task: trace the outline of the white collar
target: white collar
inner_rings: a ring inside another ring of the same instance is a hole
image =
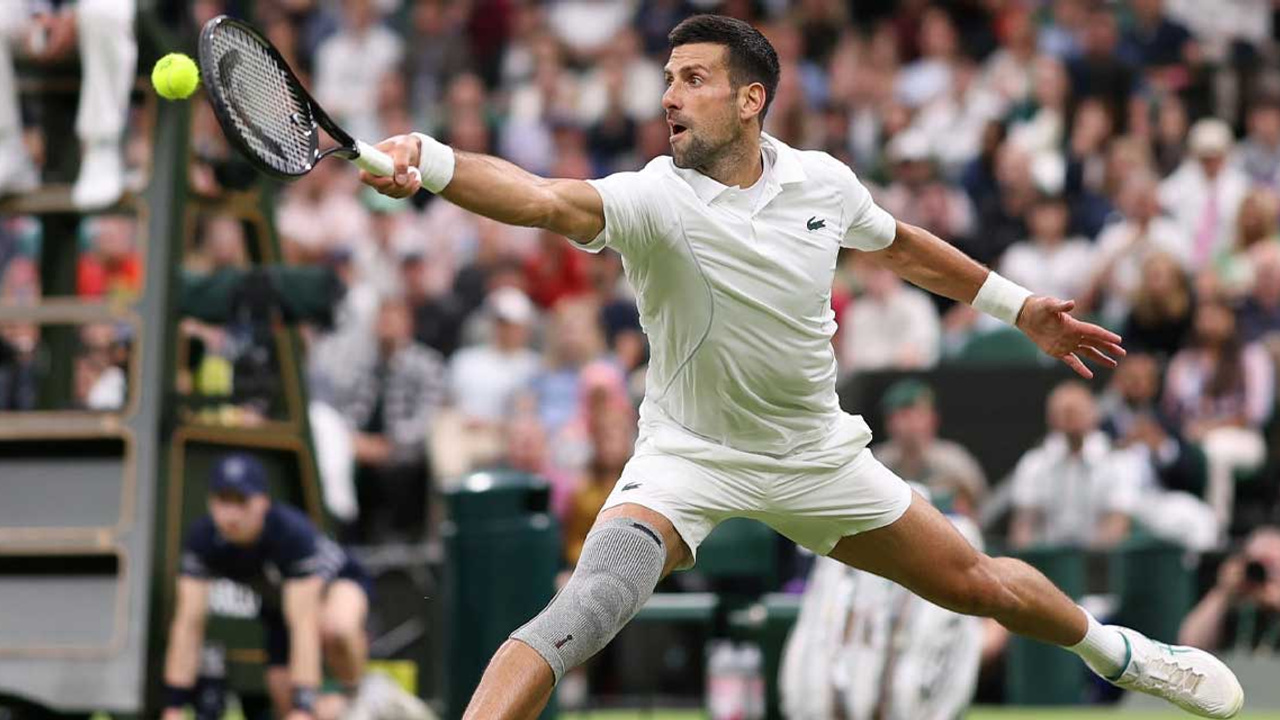
[[[806,180],[807,176],[800,162],[797,152],[792,148],[766,133],[761,133],[761,150],[769,154],[772,160],[772,171],[766,181],[780,191],[781,186]],[[704,204],[709,204],[730,187],[694,169],[673,167],[675,173],[689,185]]]

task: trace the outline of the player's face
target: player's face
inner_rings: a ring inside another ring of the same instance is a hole
[[[262,495],[245,496],[238,493],[213,493],[209,499],[209,510],[214,523],[220,535],[233,544],[250,544],[256,541],[261,533],[267,509],[269,505],[266,497]]]
[[[738,94],[731,85],[727,61],[728,49],[716,43],[692,43],[673,48],[664,72],[668,85],[662,101],[670,133],[669,137],[675,166],[683,168],[702,168],[708,166],[742,135],[743,129],[738,110]]]

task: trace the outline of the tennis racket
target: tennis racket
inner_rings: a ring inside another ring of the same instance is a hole
[[[311,97],[275,47],[257,30],[247,23],[224,15],[209,20],[202,29],[198,51],[200,71],[216,116],[227,138],[259,170],[277,179],[292,180],[306,174],[323,158],[335,154],[376,176],[392,176],[395,164],[390,156],[353,137],[339,127]],[[320,149],[320,128],[337,144],[325,150]],[[418,168],[409,168],[416,175]]]

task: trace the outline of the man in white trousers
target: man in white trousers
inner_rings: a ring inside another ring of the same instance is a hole
[[[588,535],[573,576],[542,613],[514,632],[493,658],[463,717],[469,720],[535,718],[566,671],[597,652],[640,610],[663,574],[693,566],[698,545],[720,520],[737,516],[755,518],[818,554],[886,578],[946,609],[995,619],[1012,631],[1069,649],[1099,674],[1120,686],[1156,695],[1203,717],[1232,718],[1243,704],[1243,691],[1230,669],[1207,652],[1156,643],[1129,629],[1101,625],[1028,564],[979,552],[939,513],[866,450],[871,434],[862,418],[841,412],[836,394],[831,289],[839,248],[858,248],[922,288],[961,301],[1019,328],[1043,350],[1085,377],[1093,376],[1081,358],[1110,366],[1124,353],[1117,335],[1071,317],[1074,302],[1034,295],[982,266],[924,229],[896,221],[877,205],[850,169],[825,153],[796,150],[760,131],[780,73],[776,51],[755,28],[733,18],[701,14],[683,21],[671,33],[663,102],[673,155],[656,158],[643,169],[591,181],[539,178],[500,158],[458,151],[416,132],[380,143],[396,162],[393,177],[361,179],[387,195],[405,198],[423,187],[466,209],[509,224],[546,228],[590,252],[610,247],[620,253],[652,348],[635,452]]]
[[[25,193],[39,185],[39,178],[23,143],[18,87],[14,67],[15,55],[26,55],[39,58],[57,50],[61,40],[74,33],[81,61],[82,81],[75,127],[81,154],[80,169],[72,191],[72,203],[80,210],[101,209],[117,202],[124,190],[123,136],[127,118],[129,97],[136,70],[137,46],[134,34],[135,0],[83,0],[53,4],[46,0],[8,0],[5,11],[0,13],[0,196]],[[47,143],[60,142],[60,138],[46,138]]]

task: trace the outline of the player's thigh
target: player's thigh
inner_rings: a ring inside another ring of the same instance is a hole
[[[599,513],[596,522],[618,518],[630,518],[644,523],[658,531],[667,550],[667,556],[663,566],[662,577],[666,576],[676,568],[686,565],[690,558],[691,551],[671,520],[661,512],[636,503],[626,503],[606,508]]]
[[[265,676],[268,693],[278,718],[286,717],[292,705],[292,688],[289,670],[287,666],[277,665],[271,665],[267,667]]]
[[[321,622],[322,636],[328,640],[346,637],[354,637],[364,632],[369,608],[368,598],[364,588],[359,583],[347,578],[337,578],[328,584],[323,602]]]
[[[983,555],[974,548],[946,517],[921,496],[913,491],[910,506],[899,519],[887,526],[842,538],[831,552],[830,557],[852,567],[884,577],[939,605],[963,611],[981,591]]]

